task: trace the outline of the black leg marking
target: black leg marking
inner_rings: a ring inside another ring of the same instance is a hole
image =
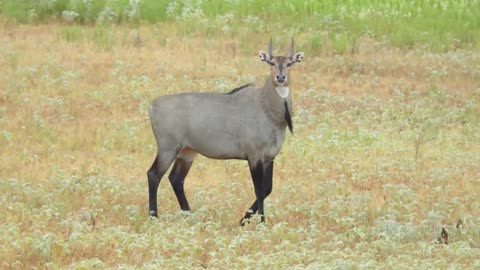
[[[192,162],[187,162],[181,159],[176,159],[174,166],[171,171],[169,177],[170,182],[175,193],[180,206],[182,211],[190,211],[190,208],[184,192],[184,181],[191,167]]]
[[[158,154],[157,155],[152,165],[148,171],[147,174],[149,190],[149,215],[153,217],[158,217],[157,200],[157,195],[158,187],[162,178],[175,157],[177,153],[173,152],[167,152],[162,155]]]
[[[265,185],[265,192],[264,196],[265,198],[267,197],[271,194],[273,185],[273,162],[274,164],[273,160],[266,166],[265,171],[264,179]]]
[[[152,165],[148,171],[147,174],[149,190],[149,215],[153,217],[157,217],[157,192],[160,181],[162,176],[159,171],[158,160],[158,155],[157,155]]]
[[[269,163],[268,163],[265,169],[264,174],[264,189],[265,187],[264,194],[264,198],[265,198],[270,194],[272,190],[273,176],[273,160]],[[252,215],[256,213],[258,209],[258,203],[256,199],[255,201],[246,213],[244,217],[242,218],[240,222],[241,226],[246,225],[244,224],[248,222]]]
[[[259,161],[258,161],[255,167],[251,168],[251,173],[254,184],[255,193],[257,200],[257,211],[261,218],[261,223],[265,223],[264,210],[264,192],[265,190],[263,178],[264,173],[263,162]]]
[[[253,214],[257,211],[261,218],[261,223],[265,223],[264,210],[264,201],[267,189],[265,185],[264,176],[268,174],[264,170],[264,165],[262,161],[258,161],[254,164],[249,162],[250,171],[254,185],[256,200],[252,206],[247,212],[245,216],[241,221],[241,225],[244,225]]]

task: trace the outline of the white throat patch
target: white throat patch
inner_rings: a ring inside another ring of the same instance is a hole
[[[287,86],[278,86],[280,87],[276,87],[275,89],[278,95],[282,98],[287,98],[289,95],[289,87]]]

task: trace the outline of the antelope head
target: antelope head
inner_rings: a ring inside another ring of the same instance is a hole
[[[302,61],[304,54],[305,53],[301,52],[295,53],[294,48],[294,42],[293,37],[291,41],[291,46],[286,56],[274,56],[272,50],[272,39],[270,39],[269,48],[268,54],[263,51],[259,51],[259,56],[261,61],[265,62],[270,65],[271,71],[271,80],[275,87],[288,87],[289,83],[289,73],[294,64]]]

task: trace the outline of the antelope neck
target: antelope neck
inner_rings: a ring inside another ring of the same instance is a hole
[[[288,86],[279,86],[275,87],[273,83],[269,77],[266,83],[262,90],[260,98],[261,100],[263,110],[269,119],[275,126],[279,127],[283,127],[287,124],[285,118],[286,108],[285,103],[288,107],[291,102],[290,101],[289,90]]]

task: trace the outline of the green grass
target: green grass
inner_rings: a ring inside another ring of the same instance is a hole
[[[404,48],[426,45],[433,51],[445,51],[461,48],[480,48],[480,0],[466,1],[444,0],[414,1],[401,0],[389,1],[351,1],[347,0],[339,1],[328,0],[324,1],[222,1],[218,0],[206,1],[187,0],[171,1],[143,0],[137,5],[125,0],[109,1],[103,0],[95,1],[51,0],[42,1],[26,0],[22,1],[2,0],[0,4],[0,15],[14,21],[35,23],[61,20],[63,10],[74,11],[79,15],[76,19],[77,23],[136,23],[140,21],[154,23],[169,21],[179,23],[185,23],[187,30],[183,34],[196,35],[210,34],[221,35],[226,33],[235,38],[245,27],[250,31],[262,31],[268,36],[296,36],[317,34],[325,31],[329,33],[328,39],[323,41],[337,53],[344,53],[352,49],[352,40],[365,32],[379,40],[386,39],[393,45]],[[318,47],[316,40],[312,40],[312,47]],[[225,22],[225,16],[230,18]],[[339,34],[341,38],[334,37]]]
[[[84,36],[83,32],[81,27],[77,26],[71,26],[73,27],[69,27],[63,28],[60,32],[60,36],[61,36],[63,40],[70,42],[77,42],[83,40]]]

